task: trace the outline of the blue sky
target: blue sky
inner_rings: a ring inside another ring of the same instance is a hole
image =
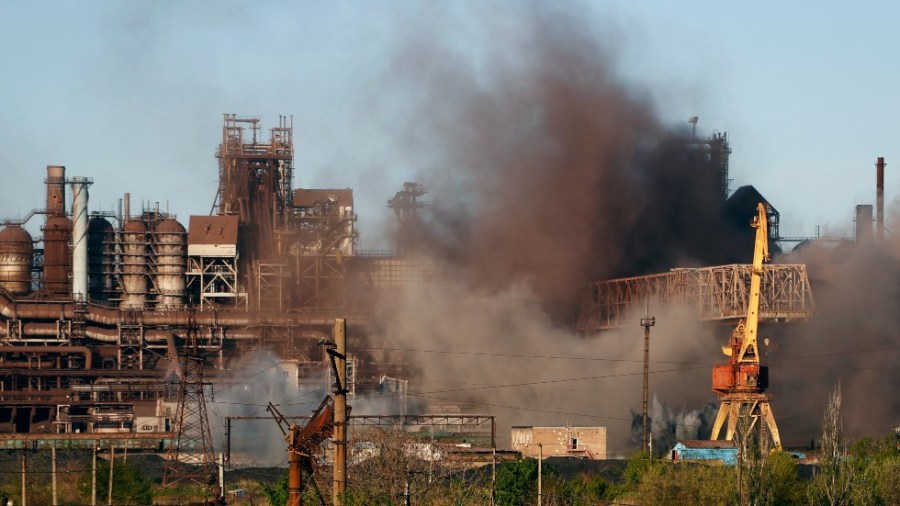
[[[219,140],[223,112],[260,116],[267,128],[282,114],[294,116],[296,187],[354,187],[364,247],[385,247],[372,237],[379,222],[392,219],[383,204],[422,163],[399,149],[383,118],[369,114],[391,87],[389,68],[398,43],[408,32],[446,25],[462,55],[473,56],[506,28],[506,16],[523,6],[515,2],[180,2],[31,2],[6,0],[0,7],[0,176],[0,217],[15,217],[42,205],[45,165],[65,164],[69,175],[93,176],[92,209],[112,210],[124,191],[132,192],[132,202],[167,202],[183,222],[191,214],[208,214],[214,196],[217,167],[213,152]],[[886,201],[889,213],[900,188],[900,101],[897,97],[900,6],[891,2],[834,3],[768,2],[727,3],[704,1],[600,1],[579,4],[582,14],[611,47],[619,74],[652,97],[662,119],[677,124],[696,114],[704,131],[728,131],[732,145],[732,187],[753,183],[782,213],[782,232],[787,235],[812,235],[816,228],[850,234],[855,204],[874,202],[874,158],[887,157]],[[481,29],[486,16],[499,31],[488,33]]]

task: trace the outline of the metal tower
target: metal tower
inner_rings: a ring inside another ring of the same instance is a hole
[[[711,434],[711,440],[717,440],[726,421],[727,427],[724,440],[733,440],[740,419],[750,417],[746,426],[750,430],[759,429],[762,436],[766,428],[774,448],[781,449],[780,437],[769,402],[770,398],[765,392],[768,385],[768,368],[761,365],[757,337],[760,303],[760,290],[763,273],[763,262],[769,260],[766,204],[758,203],[758,212],[752,224],[756,231],[756,237],[749,298],[746,318],[739,322],[732,335],[729,345],[722,348],[723,353],[731,358],[728,364],[715,366],[713,370],[713,391],[719,395],[721,403]]]
[[[211,383],[204,382],[203,373],[204,358],[197,339],[197,326],[192,309],[188,329],[188,340],[181,361],[181,373],[177,407],[173,421],[176,434],[175,442],[169,449],[163,477],[163,486],[170,486],[186,479],[204,486],[215,484],[217,471],[206,406],[204,388]]]
[[[268,142],[261,138],[259,118],[240,118],[233,114],[224,114],[223,139],[216,156],[219,160],[219,186],[216,201],[219,215],[238,215],[241,231],[242,251],[247,252],[245,261],[250,263],[254,260],[271,258],[275,251],[275,229],[282,225],[293,204],[292,180],[293,176],[293,136],[292,119],[280,115],[278,127],[271,128]],[[249,138],[245,137],[245,126],[249,128]]]

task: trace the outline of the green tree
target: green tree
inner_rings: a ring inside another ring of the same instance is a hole
[[[852,490],[857,470],[848,455],[841,414],[841,388],[839,382],[828,401],[822,423],[822,445],[818,468],[815,476],[808,490],[810,503],[816,505],[838,506],[851,504]]]
[[[900,482],[897,478],[900,474],[900,439],[895,435],[890,435],[882,438],[866,438],[855,443],[850,450],[850,456],[853,466],[854,483],[851,494],[853,504],[862,506],[889,505],[900,504]]]
[[[538,464],[535,458],[526,458],[517,462],[505,464],[497,467],[496,488],[496,503],[501,506],[518,506],[536,502],[538,471]],[[542,465],[542,474],[546,477],[551,477],[557,474],[555,467],[548,465]]]
[[[273,483],[264,484],[261,491],[268,501],[271,506],[278,506],[287,505],[289,498],[289,473],[285,473],[283,477]],[[303,492],[301,500],[303,504],[320,504],[320,497],[315,488],[311,486],[307,486]]]
[[[289,497],[289,484],[288,475],[286,472],[285,476],[274,483],[263,485],[262,492],[271,506],[279,506],[287,504]]]
[[[559,488],[558,492],[550,487],[549,488],[562,499],[563,504],[572,505],[592,505],[597,504],[601,501],[608,499],[607,494],[610,490],[610,486],[602,477],[593,475],[581,474],[573,478],[564,481]]]
[[[147,505],[153,503],[154,493],[150,482],[144,475],[141,469],[123,461],[116,461],[113,470],[113,503],[119,505]],[[104,502],[108,496],[108,491],[110,467],[109,462],[98,460],[97,467],[97,496],[98,502]],[[90,500],[92,485],[92,474],[88,472],[79,478],[78,491],[83,498]]]

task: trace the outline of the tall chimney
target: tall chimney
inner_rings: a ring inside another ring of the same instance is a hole
[[[877,238],[879,242],[883,242],[884,238],[884,168],[885,166],[884,157],[878,157],[876,162],[877,174],[877,185],[876,208],[876,222]]]
[[[123,223],[130,221],[130,193],[125,192],[123,202]]]
[[[861,244],[869,242],[872,238],[873,214],[873,210],[872,205],[856,205],[856,226],[855,235],[857,244]]]
[[[47,187],[46,204],[46,209],[47,217],[58,216],[66,216],[65,201],[65,166],[47,165],[47,176],[46,183]]]
[[[73,249],[72,265],[73,269],[72,288],[73,298],[77,301],[86,301],[88,294],[88,243],[87,239],[88,217],[88,188],[92,182],[91,178],[75,177],[70,180],[73,197],[72,211],[73,217],[73,233],[72,237]]]

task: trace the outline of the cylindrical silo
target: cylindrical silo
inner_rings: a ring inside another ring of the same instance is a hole
[[[20,226],[11,225],[0,231],[0,287],[15,295],[29,294],[31,287],[31,267],[33,259],[33,248],[32,239],[29,233]]]
[[[146,230],[142,222],[138,221],[130,221],[125,224],[122,233],[122,280],[123,298],[120,305],[124,307],[143,308],[145,303],[147,290],[147,274],[148,270],[147,259]]]
[[[69,295],[71,291],[70,275],[71,271],[71,253],[70,246],[72,231],[72,222],[64,216],[51,216],[47,221],[43,230],[44,253],[43,276],[43,283],[44,289],[51,293],[61,295]]]
[[[72,248],[73,252],[73,267],[72,286],[74,300],[86,300],[88,293],[88,247],[87,240],[88,218],[88,189],[92,181],[88,178],[76,177],[71,179],[73,198],[72,210],[73,224]]]
[[[156,242],[155,246],[156,256],[156,285],[159,295],[158,302],[160,306],[175,306],[183,304],[185,292],[186,235],[185,228],[173,218],[161,220],[156,228]]]
[[[46,211],[48,216],[66,216],[65,201],[65,166],[59,166],[49,165],[47,168],[47,176],[46,183],[47,187],[46,206]]]
[[[115,254],[115,232],[110,222],[101,217],[94,217],[89,221],[88,230],[88,255],[89,291],[91,299],[102,300],[108,300],[113,290]]]

